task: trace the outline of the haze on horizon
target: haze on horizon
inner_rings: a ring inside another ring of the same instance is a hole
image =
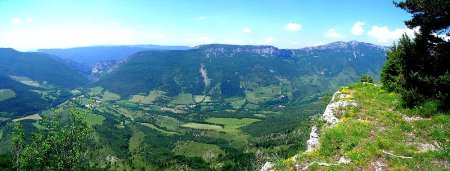
[[[413,31],[405,27],[403,23],[410,15],[394,6],[391,0],[373,0],[299,1],[290,0],[276,1],[263,0],[241,1],[236,0],[198,1],[156,0],[146,1],[142,0],[122,1],[103,0],[87,1],[65,0],[47,0],[39,1],[25,0],[21,1],[13,0],[1,0],[0,5],[0,47],[10,47],[20,50],[32,50],[42,48],[61,48],[100,45],[130,45],[139,44],[180,45],[193,46],[212,43],[262,45],[271,45],[281,48],[298,48],[323,44],[336,41],[348,41],[353,40],[372,43],[380,45],[390,45],[404,33],[412,35]]]

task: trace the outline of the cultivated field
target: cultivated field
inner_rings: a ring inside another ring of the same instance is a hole
[[[0,101],[6,100],[12,98],[16,96],[16,94],[13,90],[9,89],[0,89]]]

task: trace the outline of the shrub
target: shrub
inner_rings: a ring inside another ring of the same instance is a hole
[[[369,83],[373,83],[374,82],[372,77],[368,75],[365,75],[360,77],[360,82],[363,83],[364,82]]]

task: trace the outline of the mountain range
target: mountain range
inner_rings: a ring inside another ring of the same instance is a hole
[[[370,75],[377,79],[382,65],[386,59],[385,53],[386,47],[360,42],[337,42],[321,46],[296,49],[281,49],[271,46],[211,44],[188,48],[140,50],[136,52],[129,52],[130,48],[116,47],[102,47],[76,48],[86,63],[79,63],[77,58],[68,56],[63,57],[43,52],[21,52],[11,49],[0,49],[0,142],[0,155],[7,155],[14,122],[21,122],[28,132],[39,129],[39,118],[51,117],[54,111],[67,111],[67,101],[74,98],[78,108],[90,111],[85,117],[87,123],[91,125],[94,133],[94,141],[89,155],[90,167],[103,169],[122,170],[142,169],[147,170],[179,170],[183,168],[202,170],[246,170],[259,168],[263,161],[269,161],[275,156],[288,157],[303,149],[297,142],[306,142],[309,117],[321,112],[324,106],[323,99],[328,99],[337,88],[354,82],[364,75]],[[107,48],[117,48],[111,52]],[[114,58],[106,54],[115,54]],[[71,50],[63,50],[67,54]]]

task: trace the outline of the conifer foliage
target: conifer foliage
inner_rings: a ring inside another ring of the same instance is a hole
[[[409,107],[422,105],[425,103],[432,103],[437,106],[441,110],[448,111],[450,107],[450,56],[449,52],[450,48],[450,43],[448,39],[449,34],[450,18],[449,10],[450,6],[450,1],[446,0],[408,0],[401,2],[393,2],[396,6],[412,14],[412,19],[404,22],[411,29],[418,29],[413,39],[405,35],[395,44],[387,54],[388,58],[385,65],[383,67],[381,75],[383,84],[388,90],[399,92],[402,96],[405,105]]]

